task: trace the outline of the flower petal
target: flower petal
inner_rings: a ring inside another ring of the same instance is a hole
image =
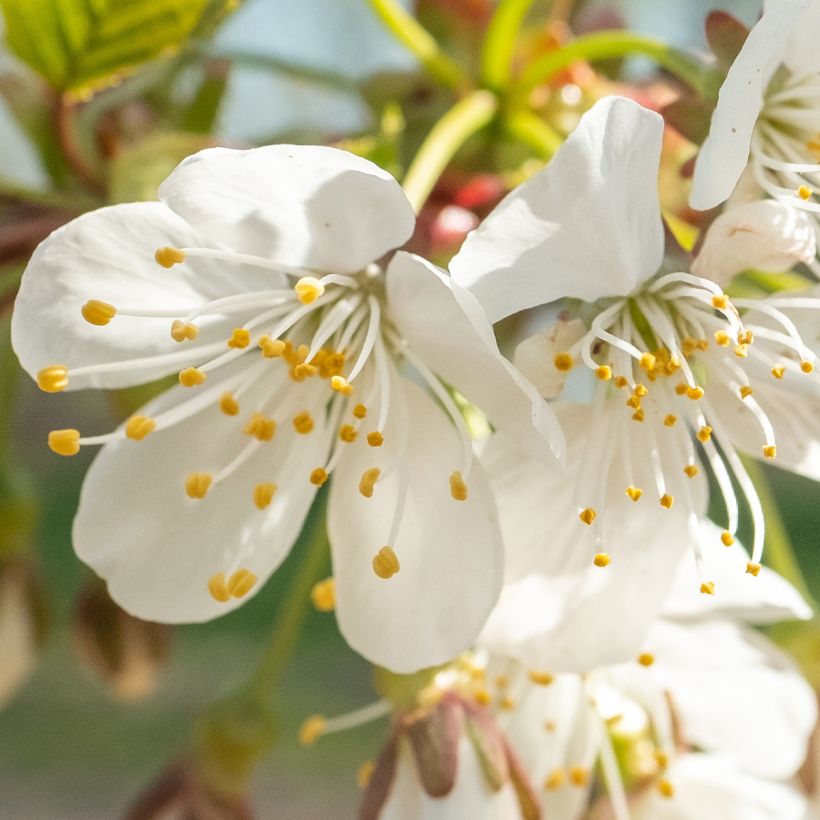
[[[658,271],[662,259],[664,240],[657,191],[657,175],[663,127],[662,117],[630,100],[612,95],[598,102],[582,118],[577,127],[545,169],[511,192],[467,239],[449,267],[457,283],[473,291],[492,322],[523,309],[565,297],[577,297],[591,302],[606,296],[625,295]]]
[[[785,55],[790,36],[809,0],[783,0],[772,7],[752,29],[721,87],[717,104],[713,113],[709,136],[701,147],[695,166],[693,183],[689,201],[692,208],[707,211],[725,201],[732,193],[747,163],[754,129],[763,104],[765,89]]]
[[[702,246],[692,265],[692,273],[712,280],[726,287],[734,275],[750,268],[755,268],[778,273],[788,270],[800,262],[807,263],[815,258],[816,244],[814,229],[805,213],[780,202],[772,200],[763,200],[742,205],[724,212],[709,227]]]
[[[262,444],[250,459],[223,482],[211,487],[206,497],[197,501],[186,497],[185,482],[190,472],[218,473],[253,440],[241,432],[249,414],[231,419],[220,412],[216,398],[213,404],[191,418],[165,430],[158,430],[139,442],[124,439],[105,445],[86,474],[74,527],[74,543],[78,556],[106,580],[112,598],[130,613],[144,619],[173,623],[206,621],[236,608],[244,598],[221,603],[210,596],[207,583],[214,574],[246,568],[259,578],[249,595],[254,594],[287,554],[300,531],[316,491],[309,479],[311,470],[325,461],[328,446],[327,433],[317,424],[312,434],[302,437],[282,423],[272,442]],[[176,386],[140,411],[153,417],[179,403],[186,390]],[[279,486],[269,507],[257,510],[252,494],[256,484],[271,482]],[[259,394],[242,396],[242,406],[255,407]],[[283,375],[281,388],[290,386]]]
[[[339,273],[353,273],[410,239],[416,221],[413,211],[397,182],[375,164],[342,150],[320,146],[273,145],[249,150],[207,149],[185,159],[160,187],[159,198],[211,240],[243,252],[261,255],[288,265]]]
[[[792,72],[804,75],[814,74],[820,71],[820,56],[816,47],[817,41],[817,33],[820,28],[820,6],[810,0],[797,0],[797,4],[801,6],[804,10],[798,22],[792,30],[784,59],[784,63]],[[764,0],[764,12],[776,7],[778,3],[771,0]]]
[[[468,478],[469,494],[467,501],[454,501],[447,485],[451,471],[461,469],[463,454],[457,434],[441,408],[418,386],[394,374],[391,386],[391,410],[382,448],[368,448],[362,441],[352,445],[335,471],[330,495],[328,519],[337,595],[337,615],[341,631],[353,648],[375,663],[404,674],[449,660],[473,642],[497,597],[501,581],[503,557],[493,501],[480,465],[476,464]],[[374,554],[387,543],[403,477],[406,482],[406,499],[395,542],[391,544],[400,562],[400,570],[387,580],[376,576],[371,564]],[[384,472],[391,463],[396,468],[376,484],[372,498],[364,498],[357,489],[363,471],[377,466]],[[398,406],[407,403],[403,413]]]
[[[133,203],[104,208],[85,214],[52,233],[36,250],[22,278],[12,320],[12,343],[22,365],[33,377],[44,367],[60,363],[70,369],[96,365],[134,362],[130,367],[69,378],[69,389],[92,387],[117,388],[153,380],[187,366],[180,356],[196,360],[197,350],[213,341],[227,338],[238,316],[204,323],[195,343],[186,342],[183,350],[170,336],[172,318],[143,318],[117,315],[105,328],[87,323],[80,312],[84,303],[95,298],[121,309],[178,310],[181,317],[197,306],[220,297],[277,286],[280,280],[274,275],[227,269],[226,265],[202,259],[190,259],[168,271],[155,262],[154,253],[160,246],[190,247],[203,242],[187,224],[161,203]],[[173,354],[177,359],[151,361],[160,354]]]
[[[550,458],[551,451],[560,457],[564,448],[563,435],[552,411],[535,389],[500,353],[491,327],[475,297],[438,268],[420,257],[400,251],[392,260],[387,271],[387,291],[391,314],[408,345],[436,374],[455,387],[486,414],[497,428],[516,432],[523,448],[543,458]]]

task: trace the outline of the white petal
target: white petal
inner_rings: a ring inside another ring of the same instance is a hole
[[[285,557],[299,533],[316,491],[309,481],[310,472],[325,461],[328,442],[315,411],[316,429],[307,436],[297,435],[283,417],[273,442],[262,444],[253,457],[200,501],[187,498],[184,480],[190,472],[219,472],[252,440],[241,432],[255,403],[252,394],[242,398],[243,413],[233,419],[222,414],[216,404],[170,429],[154,432],[140,442],[124,439],[104,446],[86,475],[74,527],[74,543],[78,556],[107,581],[110,594],[124,609],[143,619],[174,623],[205,621],[230,611],[246,599],[219,603],[210,596],[207,584],[213,574],[247,568],[259,577],[252,596]],[[175,387],[140,411],[152,417],[190,395],[185,388]],[[256,508],[252,499],[254,485],[271,481],[279,486],[271,504],[265,511]],[[292,383],[283,375],[281,389],[288,390]]]
[[[727,286],[734,275],[748,269],[755,268],[777,273],[788,270],[799,262],[806,263],[814,259],[816,252],[814,228],[804,212],[772,199],[745,204],[724,212],[709,227],[702,246],[691,268],[693,274],[711,279],[723,286]]]
[[[725,201],[732,193],[747,163],[753,131],[763,104],[763,97],[769,82],[784,57],[790,36],[808,0],[781,0],[766,13],[752,30],[731,67],[720,90],[718,102],[712,117],[709,135],[701,147],[696,163],[689,202],[692,208],[707,211]]]
[[[241,252],[259,254],[288,265],[340,273],[356,272],[406,241],[414,231],[415,219],[412,208],[394,178],[371,162],[341,150],[322,146],[275,145],[247,150],[207,149],[184,160],[159,188],[160,199],[215,242]]]
[[[602,297],[627,294],[659,270],[664,242],[657,192],[657,174],[663,127],[662,117],[628,99],[612,96],[599,101],[582,118],[580,123],[545,169],[511,192],[468,238],[449,266],[455,280],[475,294],[492,322],[526,308],[568,296],[594,301]]]
[[[443,410],[417,385],[394,375],[391,411],[382,448],[369,448],[363,440],[353,444],[333,474],[328,519],[337,595],[337,616],[342,633],[354,649],[377,664],[405,674],[449,660],[473,642],[498,595],[503,568],[503,556],[493,500],[480,466],[476,464],[467,481],[470,495],[466,501],[454,501],[449,492],[449,475],[460,468],[463,457],[458,436]],[[400,561],[400,571],[387,580],[375,576],[371,563],[374,555],[387,541],[397,501],[402,470],[407,480],[406,502],[395,543],[390,544]],[[377,484],[372,498],[364,498],[357,489],[363,471],[376,466],[383,470],[397,459],[396,469]],[[405,412],[400,412],[400,403],[406,402]]]
[[[791,777],[803,761],[817,715],[816,699],[812,689],[799,673],[794,663],[761,634],[748,628],[722,621],[688,622],[682,623],[659,622],[654,625],[646,644],[657,660],[652,669],[658,683],[669,691],[685,741],[705,750],[725,753],[737,760],[749,773],[780,779]]]
[[[798,0],[798,4],[805,10],[793,30],[785,54],[784,63],[792,72],[805,75],[816,73],[820,70],[820,55],[817,48],[817,34],[820,29],[820,5],[810,0]],[[767,2],[763,5],[765,10],[774,4]]]
[[[201,240],[187,224],[161,203],[133,203],[104,208],[85,214],[52,233],[36,250],[22,278],[12,320],[12,343],[22,365],[32,376],[48,365],[61,364],[73,368],[140,359],[166,353],[186,354],[170,335],[171,319],[117,316],[105,327],[91,325],[81,316],[81,308],[90,299],[99,299],[121,309],[179,310],[180,318],[189,310],[216,298],[280,285],[277,275],[237,269],[202,259],[191,259],[169,270],[156,263],[153,253],[162,246],[186,247],[201,244]],[[69,377],[69,389],[92,387],[116,388],[146,382],[180,369],[186,364],[151,362],[112,372]],[[197,348],[217,339],[227,339],[237,317],[201,324],[202,331],[195,343],[186,342],[188,352],[195,360]]]
[[[564,448],[563,435],[552,411],[535,389],[500,353],[491,326],[475,298],[440,269],[418,256],[400,252],[392,260],[387,272],[387,292],[391,315],[413,351],[422,358],[428,367],[480,408],[498,429],[509,430],[516,434],[523,448],[544,458],[550,458],[551,450],[560,457]]]

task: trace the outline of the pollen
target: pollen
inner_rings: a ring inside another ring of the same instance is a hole
[[[691,400],[699,400],[704,397],[705,392],[702,387],[698,386],[688,387],[686,391],[687,396]]]
[[[603,568],[608,566],[611,562],[611,557],[606,553],[602,552],[596,554],[593,559],[593,563],[596,567]]]
[[[627,378],[623,376],[619,376],[615,378],[614,383],[617,388],[622,389],[628,386],[629,383]]]
[[[738,333],[737,338],[738,344],[748,346],[752,344],[754,340],[754,335],[752,330],[746,329]]]
[[[389,546],[383,546],[372,559],[372,566],[373,570],[378,577],[385,580],[389,579],[400,570],[400,563],[393,549]]]
[[[761,567],[760,563],[749,562],[746,564],[746,568],[745,572],[755,577],[757,577],[760,571]]]
[[[677,420],[676,416],[672,414],[669,414],[665,416],[663,424],[667,427],[672,427],[676,424]]]
[[[641,404],[639,395],[634,394],[629,397],[625,403],[627,406],[635,410],[640,409]]]
[[[722,294],[713,296],[711,302],[713,307],[721,310],[725,309],[728,305],[728,297],[724,294]]]
[[[314,607],[317,611],[326,613],[334,611],[335,605],[335,581],[333,577],[329,577],[315,584],[311,592],[311,601]]]
[[[660,506],[666,509],[671,509],[674,503],[674,497],[666,492],[660,497],[659,502]]]
[[[648,395],[648,389],[644,384],[639,383],[635,386],[633,394],[639,398],[642,398]]]
[[[236,328],[232,330],[231,338],[227,342],[227,347],[234,349],[243,349],[248,347],[250,343],[250,332],[245,328]]]
[[[315,486],[320,487],[326,483],[329,477],[325,468],[321,467],[317,467],[310,473],[310,483]]]
[[[42,391],[49,393],[56,393],[65,390],[68,385],[68,368],[63,365],[52,365],[39,371],[37,375],[37,384]]]
[[[308,276],[298,280],[294,287],[297,297],[302,304],[311,304],[325,292],[325,287],[318,278]]]
[[[800,366],[800,370],[805,374],[810,374],[814,371],[815,367],[813,362],[806,360],[802,360]]]
[[[332,390],[339,392],[343,395],[348,396],[353,393],[353,386],[348,382],[346,378],[340,375],[333,375],[330,380],[330,385]]]
[[[762,449],[763,454],[765,458],[772,459],[776,457],[776,445],[765,445]]]
[[[126,436],[132,440],[139,441],[143,439],[156,429],[156,421],[148,416],[140,415],[134,415],[126,421],[125,430]]]
[[[753,390],[749,385],[744,385],[739,388],[739,393],[742,399],[746,399],[753,394]]]
[[[274,482],[258,483],[253,490],[253,501],[256,507],[261,510],[267,508],[270,504],[277,490],[277,486]]]
[[[169,269],[175,265],[184,262],[186,258],[186,254],[181,250],[176,248],[165,246],[156,250],[154,256],[156,262],[163,267]]]
[[[294,416],[292,421],[294,429],[297,433],[304,435],[311,433],[314,428],[314,422],[309,412],[307,411],[303,411]]]
[[[208,582],[208,591],[215,600],[221,603],[227,602],[231,597],[227,587],[225,574],[220,572],[212,576]]]
[[[554,358],[554,365],[557,370],[564,372],[570,371],[574,365],[573,357],[568,353],[558,353]]]
[[[813,193],[812,189],[805,185],[800,185],[797,191],[798,196],[805,201],[809,200],[812,197]]]
[[[270,358],[275,358],[281,356],[285,350],[286,346],[286,343],[278,339],[272,339],[267,336],[262,336],[259,340],[258,345],[262,352],[263,356]]]
[[[776,364],[771,370],[771,374],[774,378],[779,379],[783,379],[785,372],[785,366],[782,364]]]
[[[602,381],[609,381],[612,377],[612,371],[610,366],[606,365],[602,365],[597,368],[595,372],[598,379]]]
[[[712,434],[712,426],[705,425],[700,427],[696,435],[699,441],[703,443],[710,441]]]
[[[721,534],[720,538],[723,545],[729,547],[733,545],[735,541],[733,534],[729,530],[724,530]]]
[[[170,335],[176,342],[181,343],[187,340],[193,341],[198,335],[198,329],[194,324],[186,323],[181,320],[173,320],[171,328]]]
[[[81,313],[84,319],[89,323],[96,326],[104,326],[110,323],[117,313],[117,309],[112,305],[103,301],[92,299],[85,303],[81,309]]]
[[[299,730],[299,743],[304,746],[308,746],[314,744],[319,737],[325,732],[327,725],[326,719],[320,715],[313,715],[305,720],[302,724]]]
[[[450,476],[449,480],[451,496],[457,501],[466,501],[468,497],[468,488],[464,480],[460,471],[454,471]]]
[[[644,413],[643,409],[639,408],[633,413],[631,417],[633,421],[639,422],[643,422],[645,417],[645,413]]]
[[[370,781],[375,770],[375,764],[371,761],[366,761],[360,765],[356,773],[356,780],[357,784],[360,789],[366,789]]]
[[[367,498],[371,498],[373,495],[375,485],[381,473],[380,469],[375,467],[364,471],[359,483],[359,490],[362,495]]]
[[[226,583],[226,587],[229,594],[233,597],[238,599],[244,597],[256,584],[258,579],[256,574],[245,568],[238,570],[232,574]]]
[[[633,485],[629,485],[626,489],[626,494],[633,502],[637,502],[641,497],[643,492],[642,489]]]
[[[267,442],[272,440],[276,432],[277,426],[276,421],[256,411],[243,429],[244,433],[253,437],[262,442]]]
[[[715,342],[722,347],[728,347],[732,342],[731,337],[727,332],[722,330],[719,330],[714,333]]]
[[[642,666],[646,667],[650,667],[654,663],[655,659],[652,653],[645,652],[638,655],[636,661]]]
[[[556,768],[547,777],[544,782],[544,788],[551,791],[562,787],[566,782],[567,778],[567,774],[565,770],[560,768]]]
[[[582,522],[588,525],[591,525],[595,519],[597,514],[593,508],[585,508],[579,513],[579,517]]]
[[[204,372],[194,367],[188,367],[179,372],[179,383],[184,387],[188,388],[200,385],[206,380],[207,376]]]
[[[365,418],[367,414],[367,407],[363,404],[358,404],[354,406],[353,413],[354,417],[361,420]]]
[[[367,435],[366,439],[368,444],[372,447],[380,447],[384,444],[384,439],[382,433],[378,431],[373,431]]]
[[[578,787],[583,787],[587,785],[589,778],[589,771],[584,767],[576,766],[569,769],[569,777],[572,784]]]
[[[554,680],[554,675],[550,674],[551,673],[535,670],[528,670],[528,677],[533,684],[544,686],[548,686],[552,684]]]
[[[650,371],[654,369],[656,365],[657,361],[655,356],[652,353],[646,352],[639,358],[639,366],[646,371]]]
[[[664,778],[659,781],[657,785],[658,791],[664,798],[671,799],[675,794],[675,790],[673,784],[669,780]]]
[[[49,432],[48,437],[48,445],[51,450],[57,454],[64,456],[72,456],[78,453],[80,449],[80,434],[78,430],[74,429],[62,429]]]
[[[207,494],[213,482],[213,477],[210,473],[196,472],[188,475],[185,484],[186,494],[193,499],[203,499]]]
[[[702,583],[699,588],[701,593],[707,595],[715,595],[715,585],[713,581],[708,581]]]
[[[237,416],[240,410],[240,406],[236,398],[229,392],[225,392],[220,399],[220,409],[223,414],[230,416]]]
[[[318,372],[318,368],[311,364],[305,363],[301,363],[294,366],[292,375],[296,381],[301,381],[314,376]]]
[[[356,441],[358,434],[358,432],[354,426],[350,424],[343,424],[339,429],[338,435],[340,440],[346,443],[352,443]]]
[[[684,474],[689,478],[693,478],[698,475],[699,469],[696,465],[692,464],[687,464],[683,469]]]

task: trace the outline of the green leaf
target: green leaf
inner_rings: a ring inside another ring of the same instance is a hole
[[[176,50],[192,35],[222,16],[236,4],[230,0],[0,0],[6,24],[6,36],[9,49],[58,90],[83,96],[97,88],[114,82],[119,76],[156,57]]]

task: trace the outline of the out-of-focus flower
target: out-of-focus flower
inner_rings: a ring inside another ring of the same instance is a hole
[[[814,256],[815,238],[804,217],[777,203],[727,217],[706,240],[694,274],[664,265],[664,231],[657,199],[657,168],[664,122],[658,115],[622,97],[603,99],[590,110],[547,168],[510,194],[467,240],[450,265],[455,280],[474,292],[492,321],[533,306],[550,305],[559,317],[547,331],[521,343],[514,360],[547,397],[563,398],[582,389],[592,396],[591,404],[564,411],[570,425],[572,496],[550,518],[549,531],[561,533],[567,556],[553,553],[557,574],[582,554],[578,541],[588,546],[588,559],[601,569],[639,551],[646,552],[636,585],[653,578],[653,589],[639,601],[659,599],[682,550],[699,542],[693,537],[711,473],[723,497],[728,518],[720,539],[729,546],[736,537],[740,505],[735,486],[750,510],[754,529],[750,574],[758,571],[763,546],[764,524],[761,503],[737,451],[768,459],[777,458],[780,466],[814,478],[820,477],[820,389],[816,368],[820,301],[813,291],[759,298],[731,298],[719,284],[754,260],[789,262]],[[700,591],[713,595],[715,582],[706,575]],[[667,532],[650,548],[645,534]],[[545,493],[541,505],[557,496]]]
[[[412,209],[395,180],[375,165],[345,152],[325,147],[272,146],[248,151],[206,150],[185,160],[160,188],[160,202],[121,205],[88,213],[53,234],[37,249],[24,275],[12,322],[13,345],[24,367],[47,392],[90,387],[119,388],[177,373],[180,382],[109,434],[85,436],[75,429],[52,431],[48,441],[55,452],[70,456],[86,445],[104,445],[86,477],[73,533],[77,553],[106,580],[113,600],[138,617],[165,622],[204,621],[235,608],[276,569],[299,533],[317,489],[334,473],[328,513],[339,623],[351,645],[378,664],[403,672],[445,661],[468,645],[480,629],[500,589],[501,548],[492,499],[460,411],[445,385],[453,385],[501,427],[517,431],[524,447],[551,459],[549,437],[561,447],[556,421],[538,394],[499,353],[488,322],[474,298],[422,258],[399,252],[384,270],[375,261],[408,239],[415,225]]]

